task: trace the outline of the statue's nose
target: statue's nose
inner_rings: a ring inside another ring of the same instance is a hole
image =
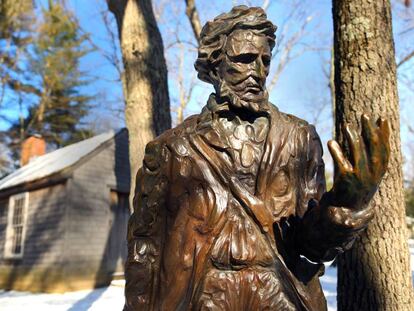
[[[257,57],[257,59],[255,61],[255,69],[257,76],[263,79],[266,77],[266,70],[261,57]]]

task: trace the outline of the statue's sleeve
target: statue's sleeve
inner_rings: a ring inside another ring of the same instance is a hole
[[[299,199],[296,218],[297,223],[295,230],[295,243],[299,248],[299,252],[313,262],[320,262],[333,260],[337,254],[351,247],[358,231],[347,219],[338,217],[337,211],[344,208],[329,205],[329,195],[326,191],[324,165],[322,158],[323,153],[320,139],[313,125],[309,125],[300,133],[298,146],[301,146],[299,159],[300,163],[300,171]]]
[[[128,232],[127,236],[128,246],[128,254],[125,269],[126,286],[125,291],[126,301],[124,310],[133,311],[154,311],[154,293],[156,292],[159,280],[160,255],[161,247],[162,226],[165,215],[165,210],[164,206],[166,202],[167,190],[168,183],[165,174],[165,156],[159,143],[152,142],[147,145],[143,165],[139,170],[137,174],[135,192],[133,203],[133,213],[130,218],[128,225]]]

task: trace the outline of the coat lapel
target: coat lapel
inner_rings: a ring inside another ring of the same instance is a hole
[[[294,156],[294,146],[291,145],[291,135],[295,135],[295,132],[291,125],[274,105],[269,105],[269,131],[266,140],[264,152],[258,173],[256,189],[256,195],[265,201],[266,193],[269,189],[269,186],[279,169],[287,164],[290,157]]]

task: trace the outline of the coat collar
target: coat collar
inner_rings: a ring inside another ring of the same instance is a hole
[[[264,151],[259,170],[256,187],[256,194],[260,197],[264,197],[269,178],[271,178],[272,171],[286,139],[285,126],[281,123],[284,123],[278,108],[268,102],[262,110],[267,116],[269,120],[269,131],[266,138]],[[196,129],[197,134],[199,134],[208,145],[219,150],[226,150],[231,154],[233,151],[224,133],[220,129],[218,122],[219,113],[225,111],[229,110],[228,103],[217,103],[216,96],[213,92],[210,96],[206,105],[199,116],[199,120]]]
[[[199,117],[199,121],[196,129],[197,133],[204,137],[208,144],[218,149],[230,151],[231,148],[225,134],[221,129],[218,123],[219,114],[224,112],[229,111],[229,103],[227,102],[220,103],[217,101],[216,94],[212,93],[209,97],[207,104],[203,109]],[[276,107],[267,102],[262,108],[262,111],[268,118],[270,122],[272,118],[274,113],[274,110],[278,111]]]

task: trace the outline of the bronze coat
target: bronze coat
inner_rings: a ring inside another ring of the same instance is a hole
[[[261,162],[254,196],[240,189],[241,185],[235,181],[230,168],[221,160],[221,154],[229,147],[220,138],[223,133],[218,133],[214,125],[214,111],[217,107],[211,99],[200,115],[192,116],[179,126],[166,132],[147,145],[144,163],[137,176],[137,184],[134,202],[134,212],[129,223],[128,244],[129,252],[126,267],[126,310],[197,310],[205,275],[209,269],[214,269],[212,247],[219,242],[227,221],[230,202],[235,203],[244,220],[254,229],[253,234],[247,234],[245,228],[241,227],[240,233],[245,235],[233,241],[239,257],[244,266],[265,266],[269,256],[274,262],[272,269],[276,269],[287,296],[292,297],[297,310],[326,310],[326,302],[320,287],[319,278],[323,270],[323,265],[312,263],[301,256],[306,255],[314,261],[321,261],[331,246],[320,242],[318,234],[302,237],[306,233],[319,228],[302,228],[304,215],[313,204],[317,204],[325,190],[324,168],[321,144],[314,127],[295,117],[280,112],[271,104],[264,108],[270,122],[270,128],[265,142],[265,151]],[[265,203],[255,207],[255,199]]]

